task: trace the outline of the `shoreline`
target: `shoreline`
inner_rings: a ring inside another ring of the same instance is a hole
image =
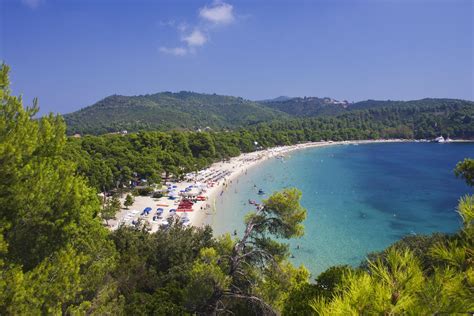
[[[219,197],[225,193],[227,185],[241,176],[245,174],[252,168],[270,159],[295,151],[311,148],[344,145],[351,145],[385,143],[430,142],[426,140],[404,139],[380,139],[378,140],[329,141],[319,142],[309,142],[292,145],[274,147],[248,153],[243,153],[226,161],[216,162],[207,168],[186,176],[186,180],[168,184],[175,186],[177,191],[181,191],[191,186],[204,188],[200,195],[207,197],[205,201],[197,201],[192,207],[193,212],[181,213],[175,214],[180,217],[187,217],[190,225],[197,227],[212,226],[212,221],[215,214],[218,210],[216,204]],[[130,225],[132,220],[142,220],[149,223],[151,232],[157,231],[162,223],[168,216],[172,215],[169,211],[170,209],[177,208],[179,200],[170,200],[167,196],[157,199],[150,196],[138,196],[130,209],[122,208],[117,215],[117,219],[110,221],[109,228],[113,230],[118,228],[121,224]],[[157,206],[164,209],[163,219],[153,221],[154,210]],[[150,207],[153,209],[151,214],[145,215],[139,215],[145,207]],[[453,140],[452,143],[470,142],[474,142],[471,140]],[[122,203],[124,198],[120,198]]]
[[[244,174],[250,169],[272,158],[292,152],[310,148],[344,145],[353,145],[377,143],[388,143],[411,142],[416,142],[416,140],[394,139],[388,140],[365,140],[343,141],[308,142],[294,145],[280,146],[249,153],[244,153],[236,157],[231,158],[227,163],[235,168],[235,164],[246,160],[246,165],[238,165],[238,169],[231,173],[224,179],[224,183],[229,183],[237,179]],[[212,214],[201,214],[192,225],[199,227],[210,225],[212,228],[212,217],[217,210],[216,205],[217,200],[221,194],[225,193],[224,189],[220,195],[217,189],[208,192],[208,199],[212,208]],[[222,168],[223,162],[212,164],[209,168]]]

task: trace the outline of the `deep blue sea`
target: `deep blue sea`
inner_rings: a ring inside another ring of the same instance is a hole
[[[306,232],[302,238],[290,241],[291,252],[294,256],[293,263],[306,265],[315,276],[332,265],[343,264],[358,265],[369,252],[381,250],[407,234],[428,234],[434,232],[455,232],[460,226],[460,218],[455,210],[460,196],[474,191],[461,180],[454,177],[453,170],[457,162],[465,158],[474,156],[474,143],[453,143],[447,144],[425,143],[382,143],[358,145],[341,145],[307,149],[288,153],[284,161],[274,158],[266,161],[251,169],[231,185],[217,202],[217,212],[212,221],[212,226],[217,234],[235,231],[242,234],[244,215],[253,209],[247,202],[250,198],[258,201],[263,198],[256,193],[261,187],[267,194],[286,187],[297,187],[303,192],[302,204],[307,210],[307,218],[304,223]]]

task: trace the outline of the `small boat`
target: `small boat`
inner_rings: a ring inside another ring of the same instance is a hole
[[[446,142],[446,141],[443,136],[440,136],[436,138],[435,139],[434,141],[438,143],[442,143]]]
[[[258,194],[259,195],[263,195],[266,193],[261,189],[259,189]]]

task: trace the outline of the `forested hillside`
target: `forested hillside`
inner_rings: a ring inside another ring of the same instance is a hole
[[[283,112],[295,117],[310,117],[328,115],[335,115],[340,114],[346,111],[349,104],[348,102],[339,102],[328,98],[306,97],[303,98],[297,97],[295,98],[281,99],[279,98],[263,102],[261,103],[266,106]]]
[[[152,130],[168,131],[173,130],[181,130],[194,131],[199,129],[203,130],[208,127],[216,131],[251,126],[265,122],[281,121],[293,118],[305,118],[335,116],[351,113],[355,111],[372,109],[377,110],[386,109],[377,114],[377,119],[386,121],[401,110],[416,113],[422,112],[432,116],[445,115],[443,108],[449,111],[453,109],[474,108],[474,102],[454,99],[426,99],[411,101],[381,101],[371,100],[355,103],[342,102],[327,98],[306,97],[302,98],[289,98],[281,97],[273,100],[258,102],[254,102],[235,97],[184,92],[175,93],[165,92],[155,94],[129,97],[116,95],[108,97],[92,105],[81,110],[64,116],[69,134],[93,134],[97,135],[125,130],[129,132]],[[354,114],[356,118],[360,114]],[[436,130],[436,126],[431,127]]]
[[[405,138],[405,139],[422,138],[432,139],[439,135],[448,136],[452,138],[474,139],[474,107],[467,105],[445,106],[426,108],[398,107],[353,111],[336,117],[322,117],[303,119],[278,120],[225,132],[197,132],[179,131],[165,132],[149,131],[119,135],[86,136],[79,138],[69,138],[65,155],[77,164],[80,172],[88,178],[91,185],[102,191],[123,186],[131,180],[133,176],[145,179],[151,182],[159,181],[161,173],[165,172],[178,177],[185,173],[208,167],[212,162],[259,149],[281,145],[288,145],[302,142],[328,140],[338,141],[343,140]]]
[[[116,95],[110,96],[92,105],[81,110],[64,116],[68,129],[69,134],[79,133],[84,134],[101,134],[120,131],[158,130],[183,129],[190,130],[203,129],[207,127],[218,129],[233,128],[270,120],[285,116],[285,114],[262,106],[254,102],[235,97],[187,92],[172,93],[167,92],[148,95],[134,96],[124,96]]]
[[[369,100],[352,103],[345,101],[339,101],[329,98],[304,97],[300,98],[276,99],[263,102],[265,106],[284,112],[295,117],[310,117],[338,115],[357,110],[367,109],[392,108],[408,108],[428,110],[442,107],[465,106],[474,106],[474,102],[454,99],[441,99],[427,98],[419,100],[405,101],[399,101]]]

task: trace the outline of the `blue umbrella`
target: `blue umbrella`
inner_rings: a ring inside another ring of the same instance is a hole
[[[147,207],[143,210],[147,212],[148,212],[152,210],[152,208],[151,207]]]

